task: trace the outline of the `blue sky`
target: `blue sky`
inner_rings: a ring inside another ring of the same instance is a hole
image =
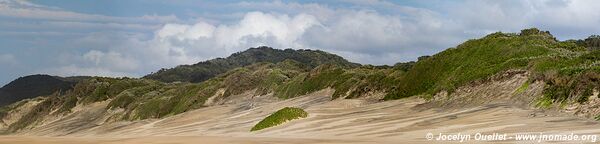
[[[521,29],[532,27],[548,30],[561,40],[572,39],[581,39],[593,34],[600,34],[600,2],[592,0],[493,0],[462,0],[458,1],[428,0],[385,1],[381,0],[350,0],[252,1],[224,0],[215,1],[181,0],[83,0],[75,1],[41,0],[24,1],[20,0],[0,0],[0,86],[18,77],[38,73],[63,76],[84,75],[139,77],[162,68],[168,68],[183,64],[192,64],[200,61],[224,56],[252,47],[266,45],[276,48],[319,49],[340,55],[352,61],[367,64],[393,64],[397,62],[414,60],[420,55],[430,55],[456,45],[468,39],[477,38],[496,31],[517,32]]]

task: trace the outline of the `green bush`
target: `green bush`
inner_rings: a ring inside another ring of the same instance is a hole
[[[464,85],[472,81],[484,79],[499,72],[511,69],[526,68],[531,58],[547,55],[552,52],[547,47],[557,41],[549,37],[540,37],[533,35],[522,35],[523,36],[500,37],[490,37],[474,40],[470,40],[460,45],[455,48],[451,48],[418,62],[408,70],[398,84],[397,88],[393,90],[384,97],[388,100],[397,99],[422,94],[434,94],[440,91],[445,90],[451,92],[456,88]]]
[[[138,109],[136,109],[136,113],[135,118],[139,119],[158,118],[167,114],[171,107],[170,108],[168,104],[166,99],[160,99],[156,98],[158,99],[152,99],[143,103],[140,104]]]
[[[322,65],[307,73],[303,73],[293,78],[288,82],[284,83],[275,90],[275,96],[282,98],[291,98],[296,96],[303,95],[330,87],[334,84],[339,80],[344,80],[346,79],[339,76],[343,76],[345,70],[341,68],[334,65]]]
[[[549,108],[554,102],[552,98],[545,96],[543,97],[542,97],[536,100],[535,106],[539,108]]]
[[[65,99],[60,108],[58,112],[71,112],[71,109],[75,107],[78,101],[78,98],[76,96],[72,95],[67,95],[69,96],[65,96],[61,98]]]
[[[599,84],[600,76],[600,70],[592,69],[587,69],[575,74],[556,74],[553,76],[547,76],[543,78],[546,82],[546,86],[543,92],[543,96],[544,98],[553,100],[553,102],[560,102],[562,103],[573,98],[576,102],[583,103],[587,101],[590,95],[592,95],[592,90],[595,88],[600,88],[600,82]]]
[[[279,110],[262,120],[253,127],[250,131],[255,131],[279,125],[288,121],[301,118],[306,118],[309,114],[303,110],[303,109],[290,107],[286,107],[280,110]]]
[[[128,106],[130,104],[135,100],[133,96],[132,95],[131,97],[129,93],[125,93],[118,96],[108,104],[107,108],[111,109],[116,108],[124,108]]]

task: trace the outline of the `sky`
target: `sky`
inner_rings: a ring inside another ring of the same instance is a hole
[[[600,34],[600,1],[594,0],[411,0],[394,1],[374,0],[338,0],[260,1],[216,0],[212,1],[194,0],[88,0],[69,1],[48,0],[0,0],[0,86],[19,77],[34,74],[46,74],[62,76],[77,76],[84,75],[122,77],[140,77],[163,68],[169,68],[183,64],[190,64],[231,54],[251,47],[266,46],[281,49],[317,49],[340,55],[353,62],[380,65],[414,60],[421,55],[431,55],[457,45],[469,39],[478,38],[493,32],[517,32],[522,29],[534,27],[549,31],[560,40],[581,39],[593,34]]]

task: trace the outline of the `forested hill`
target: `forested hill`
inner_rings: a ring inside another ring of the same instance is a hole
[[[319,50],[297,50],[289,49],[281,50],[262,46],[264,47],[251,48],[245,51],[235,53],[225,58],[218,58],[201,62],[191,65],[181,65],[174,68],[166,69],[162,69],[155,73],[143,77],[145,78],[152,79],[164,82],[173,82],[177,81],[186,82],[201,82],[233,69],[257,63],[263,62],[276,63],[281,62],[287,59],[293,60],[301,63],[305,65],[310,69],[322,64],[333,64],[349,68],[356,67],[360,64],[350,62],[339,56]]]
[[[57,91],[65,91],[71,89],[75,84],[77,80],[75,79],[70,79],[53,76],[45,75],[31,75],[29,76],[21,77],[0,88],[0,106],[2,106],[16,102],[24,99],[33,98],[38,96],[49,95]]]

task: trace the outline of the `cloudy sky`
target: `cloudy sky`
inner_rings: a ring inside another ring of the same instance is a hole
[[[516,32],[524,28],[535,27],[550,31],[560,40],[584,38],[592,34],[600,34],[600,0],[493,0],[488,1],[406,0],[401,1],[359,0],[246,1],[228,0],[203,1],[193,0],[106,0],[60,1],[56,0],[32,1],[0,0],[0,86],[20,76],[39,73],[63,76],[87,75],[139,77],[162,68],[168,68],[183,64],[191,64],[208,59],[227,56],[232,53],[252,47],[264,45],[276,48],[319,49],[340,55],[354,62],[369,64],[393,64],[397,62],[414,60],[420,55],[430,55],[456,45],[468,39],[480,37],[495,31]]]

